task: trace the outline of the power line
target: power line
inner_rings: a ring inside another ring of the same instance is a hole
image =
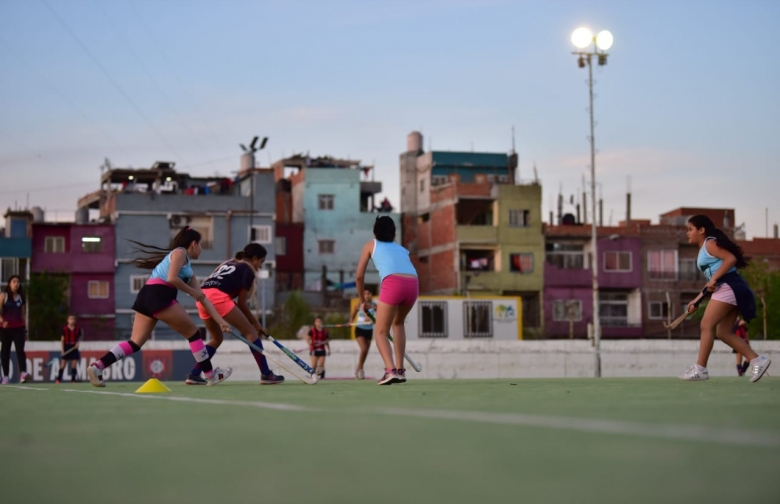
[[[142,59],[133,49],[127,38],[123,35],[121,29],[113,21],[102,6],[100,2],[96,0],[94,1],[98,9],[104,17],[112,26],[116,34],[125,45],[128,51],[136,60],[139,66],[162,97],[175,116],[182,128],[192,135],[193,142],[202,152],[205,158],[209,157],[202,143],[194,132],[183,118],[169,97],[164,91],[151,71],[147,68]]]
[[[132,2],[126,0],[127,5],[128,4],[141,25],[150,37],[159,52],[160,55],[170,69],[173,76],[182,91],[192,104],[192,108],[201,120],[216,142],[219,148],[223,151],[227,150],[205,117],[205,115],[199,107],[199,102],[193,98],[182,81],[174,70],[175,66],[162,47],[162,45],[155,35],[146,23],[140,13]]]
[[[52,8],[46,0],[40,0],[51,13],[59,23],[68,33],[84,52],[118,91],[144,122],[158,137],[163,143],[174,154],[177,159],[183,159],[177,152],[175,148],[169,143],[165,137],[153,124],[140,108],[132,99],[129,94],[125,91],[100,62],[91,52],[76,34]]]
[[[15,57],[32,73],[42,80],[48,86],[50,90],[69,106],[73,109],[73,110],[83,121],[91,126],[97,131],[108,139],[116,148],[129,157],[127,151],[121,146],[117,140],[104,129],[100,128],[96,123],[91,120],[63,93],[40,71],[19,54],[15,50],[8,42],[0,38],[0,45],[4,45],[9,52]]]

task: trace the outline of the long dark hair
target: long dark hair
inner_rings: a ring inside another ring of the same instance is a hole
[[[376,239],[382,242],[391,242],[395,239],[396,231],[396,227],[394,222],[389,216],[377,216],[373,229],[373,232]]]
[[[251,243],[246,245],[243,250],[236,253],[234,258],[237,260],[249,259],[250,260],[254,258],[265,258],[267,255],[267,250],[261,245],[257,243]]]
[[[705,215],[694,215],[687,221],[697,229],[705,229],[705,237],[713,237],[718,247],[728,251],[734,255],[736,259],[736,268],[743,268],[747,266],[742,249],[721,230],[717,228],[710,218]]]
[[[177,248],[183,248],[188,249],[193,242],[200,242],[202,238],[199,232],[187,226],[180,231],[173,239],[170,244],[169,248],[164,248],[146,244],[133,240],[127,240],[137,245],[139,251],[146,255],[133,260],[132,263],[139,268],[152,270],[173,250]]]
[[[21,279],[19,275],[12,275],[8,280],[4,291],[6,294],[6,299],[13,301],[13,293],[10,286],[12,280],[15,278],[19,280],[19,287],[17,293],[20,297],[23,305],[25,302],[25,298],[23,286]]]

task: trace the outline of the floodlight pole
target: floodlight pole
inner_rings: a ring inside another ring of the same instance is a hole
[[[595,47],[593,52],[572,52],[580,57],[580,62],[586,62],[588,69],[589,103],[590,129],[590,147],[591,161],[590,165],[591,177],[591,204],[593,217],[591,227],[592,255],[591,270],[592,268],[593,322],[594,362],[594,377],[601,377],[601,328],[599,312],[599,285],[598,281],[599,265],[596,204],[595,154],[595,146],[593,97],[592,60],[594,56],[599,60],[599,64],[606,63],[606,52],[599,53]]]

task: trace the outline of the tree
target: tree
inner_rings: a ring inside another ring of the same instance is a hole
[[[313,322],[313,317],[303,296],[298,290],[290,294],[283,306],[281,319],[279,323],[268,329],[270,333],[279,339],[293,339],[300,328],[305,325],[311,325]]]
[[[66,321],[68,313],[67,299],[66,294],[69,282],[67,276],[47,273],[31,274],[28,290],[29,330],[30,340],[57,340],[61,336],[60,332]]]
[[[749,323],[749,333],[751,338],[758,339],[764,339],[764,315],[766,311],[766,339],[780,339],[780,271],[770,271],[768,263],[757,258],[749,262],[748,267],[743,270],[743,276],[756,295],[757,317]]]

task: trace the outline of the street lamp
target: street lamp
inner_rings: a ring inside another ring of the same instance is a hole
[[[583,68],[587,65],[588,71],[590,129],[591,167],[591,188],[592,220],[591,233],[593,254],[592,267],[593,313],[593,339],[595,350],[595,377],[601,377],[601,357],[600,352],[601,326],[599,317],[598,254],[596,208],[595,152],[593,101],[593,90],[592,67],[594,56],[600,66],[606,65],[608,56],[606,52],[612,45],[614,40],[611,32],[604,30],[595,35],[587,28],[582,27],[572,32],[571,41],[579,50],[572,53],[578,57],[578,67]],[[592,50],[587,50],[592,45]]]

